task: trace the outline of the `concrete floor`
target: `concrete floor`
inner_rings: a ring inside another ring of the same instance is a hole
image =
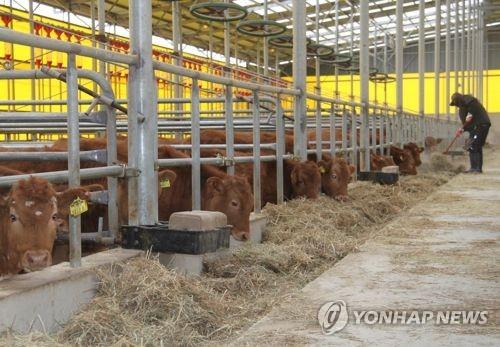
[[[360,252],[351,254],[305,287],[301,293],[287,300],[251,328],[236,341],[234,345],[306,345],[363,346],[367,345],[386,346],[500,346],[500,149],[488,153],[484,175],[461,175],[456,177],[407,213],[386,226],[376,237],[364,245]],[[437,325],[433,322],[422,325],[355,324],[352,310],[415,310],[424,311],[469,310],[488,311],[488,322],[483,325]],[[331,335],[323,334],[316,318],[320,306],[326,301],[344,300],[349,310],[349,321],[344,329]]]

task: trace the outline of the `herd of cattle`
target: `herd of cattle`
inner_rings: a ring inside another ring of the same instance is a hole
[[[57,232],[67,232],[70,204],[77,198],[89,200],[91,190],[106,190],[106,179],[82,183],[87,184],[75,189],[69,189],[64,185],[55,185],[42,178],[33,177],[18,182],[9,189],[0,190],[0,275],[35,271],[51,265],[53,247]],[[235,176],[229,175],[221,168],[211,165],[202,165],[202,209],[222,212],[227,215],[228,223],[233,226],[232,235],[239,240],[249,239],[249,217],[253,207],[252,181],[253,177],[253,163],[237,163]],[[314,200],[321,192],[334,199],[345,202],[348,198],[347,187],[356,168],[340,157],[325,155],[319,161],[315,154],[310,154],[305,162],[293,160],[284,160],[283,190],[285,199],[301,197]],[[168,179],[168,187],[158,187],[159,220],[167,220],[173,212],[191,210],[191,167],[176,167],[159,172],[160,181]],[[390,147],[390,157],[371,153],[371,169],[377,171],[386,166],[398,165],[402,174],[417,174],[416,168],[421,164],[420,153],[424,150],[413,143],[408,143],[402,148]],[[6,161],[0,163],[0,176],[56,171],[68,169],[65,161]],[[276,162],[261,162],[261,194],[263,207],[266,203],[277,203]],[[159,139],[158,157],[162,159],[173,158],[190,158],[190,152],[175,149],[171,140]],[[96,231],[96,219],[106,213],[103,206],[90,204],[90,210],[82,216],[82,231]],[[119,179],[118,199],[120,224],[126,224],[128,215],[127,183],[125,179]],[[225,130],[201,130],[201,144],[224,144],[226,140]],[[106,149],[106,139],[80,139],[80,151]],[[22,151],[42,151],[55,152],[67,151],[68,143],[63,139],[43,148],[23,148]],[[127,163],[127,139],[119,136],[117,146],[119,163]],[[235,143],[252,144],[252,133],[235,132]],[[261,143],[276,143],[276,137],[274,132],[261,132]],[[221,150],[201,149],[202,157],[210,157],[225,153]],[[293,152],[293,135],[286,133],[285,146],[287,152]],[[95,167],[103,164],[81,161],[81,168]],[[236,152],[236,156],[252,156],[252,150]],[[269,150],[262,150],[262,155],[271,154]],[[315,136],[312,132],[308,137],[314,141]],[[0,151],[13,151],[1,147]],[[337,134],[338,140],[342,134]]]

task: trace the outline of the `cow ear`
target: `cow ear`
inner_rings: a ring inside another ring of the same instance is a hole
[[[162,191],[162,189],[167,189],[167,190],[171,187],[172,187],[177,177],[176,173],[171,170],[164,170],[158,173],[158,180],[159,184],[158,189],[158,195],[160,195]]]
[[[211,177],[207,179],[207,187],[214,192],[218,193],[219,194],[223,194],[225,190],[223,182],[221,178],[217,177]]]
[[[437,144],[441,143],[443,139],[440,138],[436,140],[436,142]]]
[[[68,205],[77,198],[88,201],[90,198],[90,192],[84,188],[83,187],[80,187],[76,188],[71,188],[66,190],[62,192],[57,192],[56,195],[58,203],[59,204],[68,204]]]
[[[419,147],[419,151],[420,153],[424,152],[424,147]]]
[[[327,174],[330,170],[330,163],[324,160],[322,160],[317,163],[319,170],[322,175],[325,174]]]

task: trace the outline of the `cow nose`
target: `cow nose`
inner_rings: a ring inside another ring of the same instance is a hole
[[[51,265],[52,261],[51,256],[49,252],[45,250],[39,250],[35,251],[28,251],[24,254],[23,258],[22,263],[23,268],[30,271],[34,271],[42,269]]]

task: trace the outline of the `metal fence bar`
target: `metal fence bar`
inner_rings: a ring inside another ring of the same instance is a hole
[[[68,181],[69,173],[68,169],[63,171],[48,172],[38,173],[34,173],[18,175],[0,177],[0,187],[10,187],[19,180],[25,179],[29,179],[31,176],[36,177],[43,178],[51,182],[57,183],[66,182]],[[80,179],[87,180],[99,178],[109,176],[123,176],[126,170],[125,170],[124,166],[118,165],[114,165],[114,166],[83,169],[80,170]]]
[[[329,138],[330,142],[330,154],[332,157],[335,156],[336,152],[336,123],[335,125],[336,119],[335,106],[332,102],[331,106],[331,110],[329,114],[329,126],[330,134]]]
[[[233,101],[232,90],[233,90],[231,86],[226,86],[225,97],[226,98],[225,102],[226,116],[226,142],[227,150],[226,155],[230,158],[234,157],[234,130],[233,107]],[[227,168],[227,173],[230,175],[234,175],[235,171],[234,167],[231,166]],[[226,44],[230,44],[227,41]]]
[[[201,210],[201,182],[200,139],[200,118],[199,89],[198,80],[194,79],[192,81],[191,96],[192,100],[191,111],[192,122],[191,147],[191,155],[193,163],[192,166],[192,204],[193,210]]]
[[[260,148],[260,132],[259,121],[260,117],[259,110],[259,95],[255,90],[253,93],[253,118],[254,122],[253,137],[253,143],[254,147],[253,152],[253,181],[254,203],[254,212],[259,213],[261,212],[261,171],[260,162],[261,164],[260,155],[261,157]]]
[[[138,57],[135,55],[124,54],[86,46],[74,43],[67,42],[60,40],[53,39],[27,34],[4,28],[0,28],[0,41],[44,49],[61,52],[76,54],[87,57],[115,63],[120,63],[129,65],[133,65],[138,61]]]
[[[68,183],[70,188],[77,188],[80,184],[80,174],[79,145],[79,130],[78,107],[77,98],[78,100],[78,76],[76,66],[76,58],[74,54],[69,54],[67,62],[68,69],[67,74],[68,113],[68,129],[67,133],[68,137]],[[71,267],[81,267],[81,219],[79,215],[77,216],[69,215],[69,258]]]
[[[284,199],[284,185],[283,181],[284,169],[283,157],[285,153],[285,129],[284,124],[283,111],[280,99],[282,95],[278,94],[278,101],[276,105],[276,162],[277,184],[277,203],[283,203]]]

